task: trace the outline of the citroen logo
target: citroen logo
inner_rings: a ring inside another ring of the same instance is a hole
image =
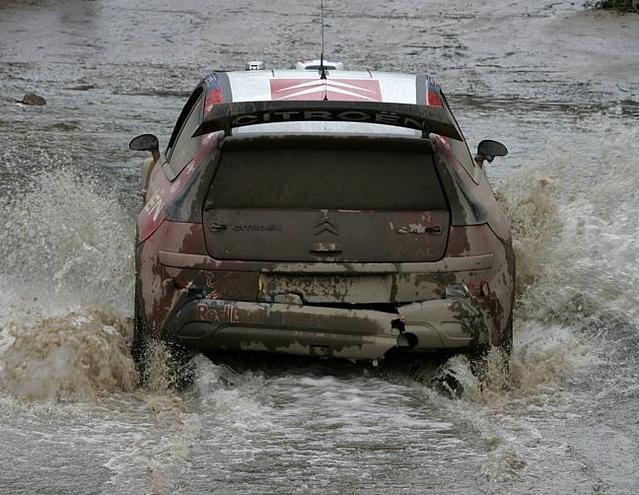
[[[339,231],[337,225],[332,222],[328,217],[328,212],[323,212],[323,216],[319,223],[314,226],[314,236],[316,237],[326,232],[335,236],[338,236]]]
[[[323,211],[322,219],[316,224],[314,226],[314,238],[321,238],[312,242],[309,251],[317,256],[338,256],[342,251],[340,244],[335,238],[338,236],[338,228],[336,224],[329,220],[327,211]],[[335,237],[332,239],[326,239],[326,233]]]
[[[381,101],[381,94],[379,81],[371,79],[297,79],[270,79],[272,100],[320,100],[325,98],[329,100],[342,101]]]

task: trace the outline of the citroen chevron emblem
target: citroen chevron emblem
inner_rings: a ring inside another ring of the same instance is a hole
[[[330,221],[326,212],[324,212],[322,220],[314,226],[314,236],[316,237],[325,232],[337,236],[338,234],[338,227],[334,223]]]
[[[271,96],[273,100],[323,100],[325,95],[330,101],[381,101],[381,92],[378,80],[367,79],[271,79],[270,83],[271,89]]]

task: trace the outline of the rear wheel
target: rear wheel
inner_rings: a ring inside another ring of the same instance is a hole
[[[146,323],[143,310],[141,304],[141,300],[138,274],[136,269],[136,276],[134,302],[134,326],[133,339],[131,353],[137,369],[140,379],[140,384],[144,386],[148,380],[148,371],[149,347],[148,336],[146,330]]]
[[[500,336],[500,340],[493,345],[489,344],[484,344],[477,347],[474,350],[469,356],[472,373],[479,379],[483,386],[487,386],[491,387],[496,385],[502,388],[508,388],[510,372],[510,365],[513,337],[513,329],[512,314],[511,314]],[[499,353],[489,352],[493,349],[499,350]]]
[[[154,380],[157,386],[167,385],[181,389],[189,387],[193,383],[194,373],[194,368],[191,361],[194,353],[175,343],[163,341],[151,335],[150,328],[145,316],[138,265],[138,258],[136,252],[136,273],[134,301],[134,327],[131,353],[139,375],[139,382],[141,386],[153,386]]]
[[[505,328],[500,342],[497,346],[502,350],[509,363],[512,352],[513,340],[513,317],[511,312]]]
[[[512,350],[513,334],[513,329],[512,314],[511,314],[500,336],[499,341],[493,344],[489,343],[479,344],[474,347],[467,355],[471,363],[472,373],[481,373],[486,364],[489,352],[494,348],[500,351],[503,361],[503,365],[506,371],[509,371],[510,365],[510,359]]]

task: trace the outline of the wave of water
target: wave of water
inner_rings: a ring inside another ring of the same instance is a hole
[[[4,233],[0,247],[0,385],[14,395],[31,399],[78,400],[95,398],[98,394],[133,389],[137,382],[136,373],[129,352],[131,330],[130,313],[132,290],[132,230],[124,211],[114,197],[94,178],[79,175],[71,165],[64,163],[34,177],[27,189],[8,196],[0,204]]]
[[[2,349],[0,357],[0,385],[14,396],[34,400],[83,400],[96,398],[98,394],[106,394],[118,391],[132,391],[138,381],[132,361],[129,356],[129,346],[126,338],[127,330],[120,320],[106,313],[90,312],[85,314],[69,313],[62,316],[37,319],[33,322],[20,324],[13,322],[2,329]]]
[[[11,286],[12,297],[32,302],[32,309],[42,308],[45,314],[52,312],[61,305],[77,305],[103,307],[125,314],[130,313],[132,296],[133,251],[132,247],[133,225],[113,193],[94,177],[83,175],[70,164],[61,163],[34,177],[26,190],[15,191],[0,202],[4,235],[0,247],[0,272],[4,283]]]
[[[513,355],[508,369],[498,352],[489,353],[480,372],[472,373],[469,361],[462,357],[453,357],[438,373],[454,376],[461,386],[461,404],[447,403],[455,415],[466,419],[488,444],[488,453],[481,470],[489,480],[537,490],[545,483],[554,490],[596,490],[608,487],[628,487],[633,483],[626,458],[614,455],[618,462],[606,466],[601,476],[596,466],[606,460],[591,461],[604,440],[587,428],[557,428],[556,424],[571,424],[570,418],[597,415],[601,424],[622,446],[632,437],[631,428],[610,421],[608,410],[614,402],[621,418],[629,414],[627,401],[637,396],[639,325],[639,272],[636,261],[639,232],[639,130],[595,121],[593,137],[601,143],[594,156],[584,156],[568,145],[550,141],[543,164],[523,170],[507,178],[498,194],[512,221],[518,270]]]

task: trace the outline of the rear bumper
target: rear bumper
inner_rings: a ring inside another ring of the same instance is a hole
[[[400,332],[409,334],[411,346],[406,350],[421,351],[433,351],[447,349],[463,349],[488,340],[484,317],[470,298],[453,298],[406,304],[398,308],[399,314],[371,310],[275,303],[246,302],[215,299],[195,299],[186,303],[171,316],[164,327],[164,337],[198,351],[226,350],[267,352],[342,358],[359,360],[380,359],[390,350],[397,347]]]

